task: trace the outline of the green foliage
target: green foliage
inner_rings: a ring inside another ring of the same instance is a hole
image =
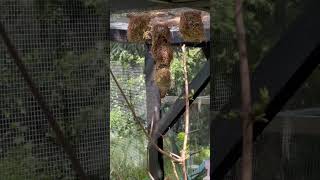
[[[49,174],[42,169],[46,165],[45,161],[39,159],[35,157],[31,152],[35,149],[33,144],[27,141],[24,135],[28,130],[28,127],[24,126],[20,122],[15,122],[11,124],[11,130],[16,132],[16,136],[14,138],[13,143],[14,141],[14,146],[8,149],[5,157],[0,159],[0,177],[7,179],[13,180],[30,179],[41,179],[48,180],[53,178],[48,175]]]
[[[180,132],[177,134],[177,138],[176,136],[178,146],[181,148],[184,140],[185,134],[185,132]]]
[[[141,133],[139,136],[115,137],[111,139],[111,146],[110,150],[111,154],[110,153],[111,161],[110,166],[111,168],[110,173],[111,179],[119,180],[128,179],[144,179],[148,177],[147,170],[147,154],[145,141],[144,137]]]
[[[143,46],[139,46],[135,44],[131,44],[117,43],[111,42],[110,45],[111,52],[110,53],[110,61],[116,62],[116,63],[120,64],[126,68],[130,66],[143,66],[144,64],[144,59],[145,49]]]
[[[15,147],[11,149],[10,150],[9,154],[4,158],[0,159],[0,171],[1,177],[6,177],[4,178],[12,180],[31,179],[37,179],[50,180],[55,178],[50,177],[47,173],[42,170],[43,166],[45,163],[40,161],[35,157],[32,154],[32,145],[29,143],[27,143],[22,145],[22,144]]]
[[[204,146],[206,147],[201,147],[199,151],[200,151],[200,152],[193,156],[193,159],[195,164],[199,164],[199,165],[205,160],[209,159],[210,157],[210,147],[208,146]]]
[[[137,127],[130,113],[125,111],[125,110],[120,108],[119,106],[114,106],[110,113],[110,131],[117,134],[117,136],[122,137],[126,137],[126,136],[135,134],[136,135],[135,131],[137,130]]]
[[[182,51],[178,51],[174,54],[174,58],[170,67],[170,71],[173,79],[172,87],[168,94],[171,95],[178,95],[184,92],[184,80],[182,58]],[[187,52],[187,59],[188,79],[190,83],[193,78],[194,78],[199,71],[206,60],[200,48],[186,48]]]

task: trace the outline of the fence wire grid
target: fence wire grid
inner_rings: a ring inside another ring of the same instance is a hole
[[[88,175],[101,179],[107,179],[108,175],[109,162],[107,154],[109,137],[108,128],[109,92],[108,57],[108,45],[107,41],[108,27],[107,9],[99,9],[94,5],[78,0],[63,1],[15,0],[2,0],[0,4],[0,19],[17,49],[31,76],[50,107],[66,138],[72,145],[83,168]],[[1,39],[0,48],[0,179],[76,179],[76,176],[67,157],[62,148],[56,141],[55,135],[49,126],[48,122],[21,75],[7,51],[6,47]]]
[[[262,180],[299,180],[303,179],[314,180],[319,179],[320,157],[316,154],[319,150],[319,141],[320,133],[315,129],[319,128],[318,120],[320,119],[319,112],[320,99],[316,92],[319,92],[319,68],[317,68],[309,78],[289,101],[282,110],[258,138],[254,145],[254,158],[253,179]],[[211,12],[212,20],[211,24],[212,30],[213,47],[211,73],[211,101],[210,103],[212,115],[216,115],[220,110],[230,110],[229,106],[235,98],[239,96],[240,87],[239,70],[239,58],[235,30],[235,1],[223,1],[217,0],[211,2],[212,11]],[[303,11],[304,6],[307,1],[291,0],[280,0],[278,1],[266,0],[264,1],[244,1],[243,9],[247,35],[248,57],[249,59],[250,71],[253,72],[265,55],[278,41],[294,21]],[[241,158],[237,161],[224,178],[226,180],[234,180],[241,179]]]

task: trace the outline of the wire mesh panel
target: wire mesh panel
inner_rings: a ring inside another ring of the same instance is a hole
[[[317,95],[319,87],[319,70],[316,70],[313,74],[288,103],[258,138],[254,145],[254,174],[253,179],[262,180],[279,179],[283,180],[292,179],[319,179],[319,157],[316,155],[319,150],[319,134],[316,129],[320,128],[318,122],[319,118],[319,99]],[[213,8],[213,19],[212,23],[213,33],[213,71],[212,88],[211,109],[214,111],[221,111],[222,106],[226,111],[230,111],[230,107],[226,106],[229,103],[233,105],[233,108],[239,108],[240,104],[236,104],[240,98],[233,98],[239,96],[239,82],[238,61],[239,57],[237,47],[237,40],[235,34],[235,6],[234,1],[221,1],[217,0],[212,2]],[[249,66],[253,76],[259,73],[255,73],[268,51],[272,49],[280,39],[284,36],[288,29],[292,28],[292,24],[303,11],[302,11],[307,1],[284,0],[278,1],[264,0],[266,1],[244,1],[244,18],[246,26]],[[240,159],[223,179],[230,180],[241,179],[241,168]],[[262,77],[251,77],[254,79],[268,79],[267,74]],[[278,58],[279,65],[282,59]],[[234,100],[237,102],[230,102],[230,100]],[[278,63],[273,65],[277,67]],[[231,119],[222,119],[228,121]]]
[[[303,112],[297,111],[291,111],[281,112],[259,138],[255,144],[254,149],[254,179],[263,180],[275,179],[284,180],[295,180],[306,179],[314,180],[319,179],[320,158],[317,154],[319,151],[319,138],[320,136],[318,130],[320,128],[318,122],[320,118],[317,114],[319,111],[314,111],[313,115],[309,115]],[[238,162],[225,178],[235,180],[240,178],[240,162]]]
[[[229,104],[230,98],[239,94],[240,87],[239,70],[239,56],[236,35],[235,12],[235,1],[227,1],[217,0],[211,2],[212,19],[211,23],[213,43],[213,51],[212,55],[213,61],[211,70],[212,78],[212,94],[214,95],[211,99],[211,109],[218,112],[224,105]],[[301,9],[303,5],[302,1],[288,0],[283,0],[275,2],[271,0],[266,0],[258,2],[249,0],[250,1],[244,1],[243,7],[246,30],[249,66],[251,72],[254,73],[257,66],[258,67],[266,53],[276,44],[285,31],[298,16],[301,12]]]
[[[48,103],[68,142],[72,144],[79,160],[87,174],[107,179],[108,159],[107,155],[108,143],[108,91],[107,54],[107,48],[108,44],[106,40],[108,20],[106,10],[97,4],[89,4],[85,1],[75,0],[66,1],[12,0],[2,0],[0,4],[0,20],[4,25],[9,35],[16,47],[32,78]],[[0,179],[76,179],[75,173],[71,168],[71,164],[62,148],[57,142],[55,134],[50,128],[47,120],[20,73],[7,52],[5,45],[1,40],[0,47],[0,154]]]
[[[148,143],[145,136],[133,118],[132,113],[128,107],[124,98],[114,80],[110,81],[111,88],[110,95],[110,124],[111,144],[110,148],[111,164],[110,175],[111,179],[144,179],[148,177],[147,170],[147,156],[148,158],[147,147]],[[144,46],[140,44],[131,44],[111,42],[110,65],[113,73],[125,95],[134,108],[136,115],[146,120],[146,90],[144,68]]]

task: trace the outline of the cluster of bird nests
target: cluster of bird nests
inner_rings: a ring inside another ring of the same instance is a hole
[[[163,23],[161,24],[157,24],[152,27],[152,32],[151,30],[152,38],[152,55],[156,63],[156,66],[155,81],[160,91],[160,97],[163,98],[167,93],[167,92],[170,88],[171,84],[171,80],[170,65],[173,58],[173,52],[172,48],[170,44],[170,30],[167,24]]]
[[[139,15],[128,15],[129,19],[128,31],[127,32],[128,41],[141,43],[146,41],[146,32],[152,41],[152,45],[151,52],[156,64],[155,81],[160,91],[160,96],[161,98],[165,97],[171,85],[171,78],[170,67],[173,57],[173,50],[170,44],[170,40],[171,36],[170,29],[168,23],[157,23],[150,27],[151,18],[155,17],[149,14],[143,13]],[[204,40],[204,27],[200,11],[187,11],[181,13],[179,26],[180,32],[184,40],[190,42],[200,42]]]
[[[149,23],[151,19],[151,16],[147,14],[133,15],[135,14],[130,14],[128,15],[129,19],[129,23],[128,26],[127,37],[129,42],[136,42],[140,43],[145,41],[144,36],[145,32],[148,31],[149,27]]]
[[[186,11],[181,14],[180,19],[179,29],[181,34],[182,34],[183,39],[190,42],[202,42],[204,39],[204,25],[202,21],[201,12],[199,11]]]

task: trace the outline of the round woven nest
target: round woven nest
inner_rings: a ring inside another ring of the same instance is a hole
[[[127,37],[129,42],[144,42],[144,33],[149,30],[149,25],[151,18],[148,14],[143,14],[139,15],[128,15],[129,19],[127,34]]]
[[[171,61],[172,63],[173,55],[173,51],[171,46],[169,45],[161,45],[157,47],[152,49],[153,50],[152,54],[157,66],[157,70],[158,69],[162,67],[170,67]]]
[[[204,25],[202,21],[201,12],[199,11],[187,11],[182,13],[181,13],[179,26],[180,32],[182,36],[185,41],[194,42],[202,42],[204,39]]]
[[[151,31],[152,35],[152,44],[156,46],[161,45],[169,44],[170,42],[170,30],[167,24],[163,23],[160,24],[160,23],[153,26]]]
[[[169,68],[160,68],[162,69],[157,69],[155,75],[155,80],[158,87],[160,91],[160,97],[163,98],[166,94],[169,89],[170,89],[171,83],[171,74]]]

